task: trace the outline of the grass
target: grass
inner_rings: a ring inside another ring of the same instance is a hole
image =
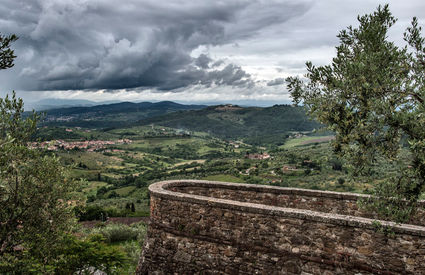
[[[132,192],[133,192],[136,187],[134,186],[126,186],[128,187],[124,187],[116,189],[115,188],[115,192],[119,194],[121,196],[127,196]]]
[[[72,169],[70,175],[71,177],[76,179],[83,178],[90,180],[93,180],[98,177],[97,176],[99,171],[95,170],[88,170],[76,169]]]
[[[232,175],[220,174],[218,175],[211,175],[203,178],[203,180],[219,181],[226,182],[243,183],[245,182],[240,178],[234,176]]]
[[[89,183],[88,181],[88,186],[82,189],[83,192],[87,194],[88,193],[96,193],[97,189],[98,189],[104,186],[108,186],[108,183],[100,181],[90,181]]]
[[[148,138],[134,141],[132,144],[127,144],[119,146],[120,149],[124,149],[136,150],[152,148],[157,147],[157,148],[174,147],[178,144],[193,144],[202,141],[201,139],[197,138],[186,138],[180,137],[182,138],[174,137],[158,137],[154,138]]]
[[[330,141],[333,137],[334,136],[308,136],[304,137],[291,139],[285,142],[285,144],[280,146],[279,148],[286,149],[293,148],[293,147],[305,145],[313,143],[321,143]]]
[[[194,162],[201,164],[205,163],[205,160],[201,160],[203,159],[199,160],[189,160],[177,163],[171,166],[173,167],[182,166],[180,165],[190,164]]]
[[[142,222],[130,225],[120,224],[102,224],[102,226],[90,229],[86,229],[81,232],[86,235],[101,234],[105,239],[108,246],[113,247],[118,247],[126,254],[128,261],[122,267],[117,270],[117,274],[134,274],[136,270],[140,256],[142,245],[146,235],[147,230],[147,226]]]
[[[210,152],[214,151],[218,151],[223,152],[224,150],[223,148],[211,147],[207,145],[203,145],[205,146],[201,146],[197,152],[198,154],[203,155],[204,155]]]

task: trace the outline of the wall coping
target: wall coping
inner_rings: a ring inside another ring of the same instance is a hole
[[[170,188],[175,187],[193,187],[218,188],[246,191],[250,191],[299,195],[303,195],[315,197],[325,197],[343,200],[356,200],[360,198],[368,197],[367,195],[327,191],[323,191],[262,185],[197,180],[171,180],[154,183],[149,186],[150,194],[160,198],[197,204],[206,205],[219,208],[265,215],[287,218],[294,218],[331,224],[342,226],[355,227],[365,229],[375,229],[373,222],[378,221],[374,219],[345,215],[328,213],[302,209],[279,207],[261,204],[209,197],[172,191]],[[411,224],[398,224],[388,221],[378,220],[385,227],[391,227],[394,232],[425,237],[425,227]]]

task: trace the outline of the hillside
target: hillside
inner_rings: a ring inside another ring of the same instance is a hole
[[[253,145],[263,145],[267,144],[282,145],[287,137],[294,132],[310,131],[321,126],[307,117],[303,108],[286,105],[275,105],[271,107],[243,107],[231,104],[214,106],[196,105],[185,105],[166,101],[156,103],[145,102],[139,103],[126,102],[86,107],[79,107],[63,108],[47,110],[42,125],[47,126],[94,128],[108,130],[117,128],[121,129],[136,126],[154,125],[195,132],[204,132],[216,137],[227,139],[237,139]],[[50,127],[49,129],[57,134],[58,131]],[[66,136],[71,135],[67,132]]]
[[[295,107],[288,105],[277,105],[265,108],[255,107],[242,107],[235,105],[221,105],[217,106],[211,106],[200,110],[182,111],[144,119],[139,121],[139,125],[147,125],[154,124],[184,130],[205,132],[218,137],[235,139],[242,138],[247,142],[252,144],[275,143],[277,144],[283,141],[286,136],[292,132],[310,131],[320,126],[317,122],[310,120],[306,115],[302,107]]]
[[[57,126],[75,126],[93,128],[98,128],[121,127],[129,125],[143,118],[147,118],[166,114],[172,112],[183,110],[193,110],[205,108],[205,105],[184,105],[168,101],[158,102],[159,103],[144,102],[138,103],[124,102],[111,104],[107,104],[87,107],[76,107],[52,109],[45,111],[45,118],[43,122],[44,125]]]

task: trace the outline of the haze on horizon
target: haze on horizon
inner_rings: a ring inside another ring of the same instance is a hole
[[[398,21],[391,31],[389,38],[401,44],[403,32],[414,16],[418,17],[420,25],[424,26],[425,2],[420,0],[390,1],[351,0],[347,1],[325,0],[250,1],[246,0],[218,1],[150,1],[126,0],[119,3],[111,0],[3,0],[0,6],[0,33],[5,34],[16,33],[20,38],[13,46],[17,57],[14,68],[0,73],[0,97],[14,90],[28,102],[49,98],[80,99],[95,101],[158,101],[167,100],[185,103],[229,103],[264,106],[291,102],[283,80],[287,76],[305,74],[305,61],[309,60],[318,65],[328,64],[334,55],[338,32],[350,25],[357,25],[356,15],[374,12],[379,4],[390,3],[390,9]]]

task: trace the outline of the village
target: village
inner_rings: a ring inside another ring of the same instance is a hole
[[[34,149],[35,148],[46,149],[50,151],[67,150],[84,150],[89,152],[100,151],[105,151],[106,147],[113,145],[128,144],[132,143],[132,140],[128,139],[108,140],[96,140],[74,141],[66,141],[58,139],[59,140],[55,140],[40,142],[33,142],[29,143],[29,147]]]

